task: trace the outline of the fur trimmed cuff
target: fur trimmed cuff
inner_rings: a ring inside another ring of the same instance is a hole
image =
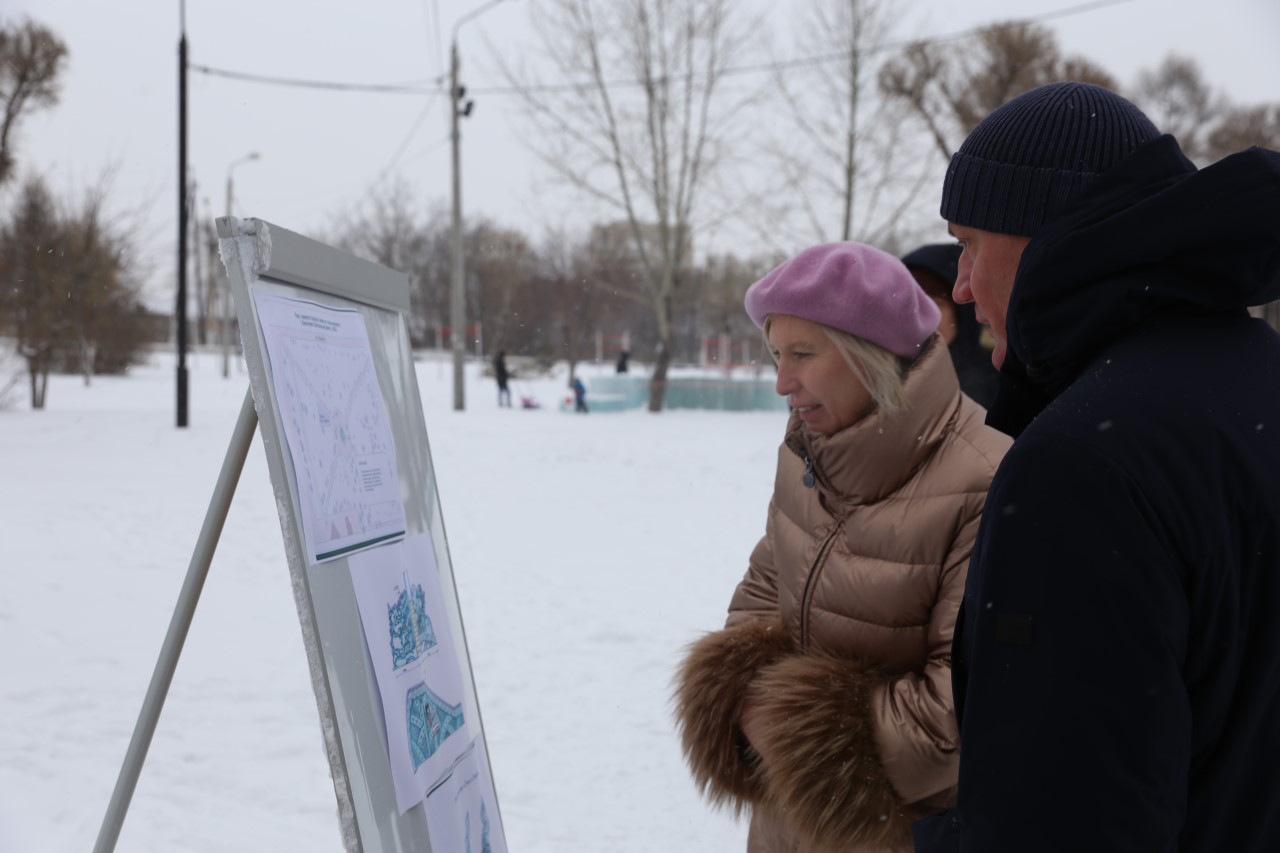
[[[793,644],[780,619],[755,619],[709,634],[692,644],[676,678],[675,713],[685,756],[697,786],[714,805],[730,805],[736,813],[760,798],[761,790],[757,757],[745,749],[739,721],[752,682],[764,667],[793,651]]]
[[[801,655],[767,667],[754,682],[750,696],[761,723],[753,742],[761,757],[761,776],[771,808],[804,843],[803,849],[817,851],[847,850],[862,845],[880,850],[910,843],[910,819],[887,777],[880,758],[871,703],[874,689],[884,681],[851,661]]]

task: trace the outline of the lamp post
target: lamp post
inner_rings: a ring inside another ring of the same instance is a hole
[[[182,428],[188,427],[188,377],[186,363],[187,331],[186,295],[187,183],[189,177],[187,169],[187,116],[186,105],[187,83],[187,43],[185,35],[185,1],[180,7],[179,72],[178,78],[179,98],[178,183],[178,239],[177,288],[175,314],[177,356],[176,379],[176,427]]]
[[[229,278],[224,280],[219,299],[220,307],[219,340],[222,351],[222,374],[225,379],[229,376],[229,360],[230,338],[229,329],[230,287]],[[226,217],[233,217],[233,172],[237,167],[246,163],[260,159],[260,154],[256,150],[230,163],[227,169],[226,192]]]
[[[473,19],[503,0],[491,1],[462,16],[454,24],[451,41],[450,98],[452,157],[452,236],[450,322],[453,369],[454,411],[465,410],[464,371],[465,347],[464,337],[466,329],[460,161],[460,118],[470,115],[475,103],[471,101],[462,102],[466,90],[459,83],[459,58],[457,36],[462,24]]]

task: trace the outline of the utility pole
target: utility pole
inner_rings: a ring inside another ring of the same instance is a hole
[[[185,1],[180,8],[179,77],[179,141],[178,186],[179,190],[178,209],[178,259],[177,264],[178,278],[176,304],[177,374],[177,400],[176,427],[183,428],[188,427],[188,380],[186,364],[187,335],[186,292],[187,189],[186,134],[186,102],[187,44],[185,36]]]
[[[452,155],[452,227],[451,278],[451,340],[453,371],[453,407],[456,412],[465,410],[464,363],[465,303],[461,201],[460,154],[460,103],[465,91],[459,85],[459,58],[455,26],[451,49],[450,98]]]
[[[190,231],[192,268],[191,272],[197,310],[197,345],[203,345],[207,342],[208,318],[205,308],[207,301],[204,297],[204,278],[202,272],[202,256],[200,234],[200,219],[197,202],[198,190],[198,182],[192,177],[189,186],[188,205],[190,212]]]
[[[451,42],[450,104],[452,153],[452,236],[450,325],[453,368],[454,411],[465,410],[464,370],[466,326],[460,161],[460,118],[469,116],[474,106],[474,101],[462,102],[466,92],[459,82],[458,30],[463,24],[503,1],[492,0],[459,18],[454,24]]]

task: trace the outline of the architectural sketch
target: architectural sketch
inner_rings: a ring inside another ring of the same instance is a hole
[[[382,701],[388,757],[396,787],[397,806],[402,813],[415,805],[453,773],[456,763],[469,750],[474,738],[468,730],[467,689],[445,592],[437,568],[431,536],[413,533],[404,539],[351,554],[347,558],[350,581],[359,608],[365,643]],[[441,850],[460,851],[462,842],[462,809],[456,812],[456,837],[437,847]]]
[[[371,354],[364,348],[334,346],[320,342],[287,337],[281,339],[281,371],[286,397],[281,401],[299,439],[296,456],[308,474],[299,483],[309,494],[318,546],[325,546],[359,534],[377,534],[391,527],[403,531],[400,497],[386,489],[386,479],[395,472],[387,466],[395,459],[387,415],[374,375]]]
[[[461,704],[453,705],[447,703],[428,688],[425,683],[418,683],[409,689],[406,698],[406,718],[409,748],[415,770],[431,757],[446,739],[461,728],[464,722]]]
[[[437,645],[435,631],[426,610],[426,598],[421,584],[411,584],[406,578],[395,602],[387,605],[387,617],[393,668],[398,669],[416,660],[429,649]]]
[[[367,331],[359,311],[337,309],[308,302],[259,293],[256,297],[278,404],[296,479],[309,555],[314,563],[404,535],[405,519],[399,488],[390,418],[378,381]]]

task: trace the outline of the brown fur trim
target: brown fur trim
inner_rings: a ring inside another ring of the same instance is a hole
[[[753,751],[744,748],[745,740],[738,724],[751,682],[762,668],[792,651],[793,644],[780,619],[755,619],[709,634],[692,644],[676,678],[675,713],[685,756],[697,786],[714,805],[729,805],[737,814],[761,795],[757,769],[758,761]]]
[[[848,660],[814,656],[797,656],[767,667],[754,682],[750,697],[762,724],[753,742],[761,757],[765,794],[772,808],[809,851],[839,851],[855,847],[886,848],[910,842],[910,822],[882,767],[871,704],[873,690],[884,679]]]

